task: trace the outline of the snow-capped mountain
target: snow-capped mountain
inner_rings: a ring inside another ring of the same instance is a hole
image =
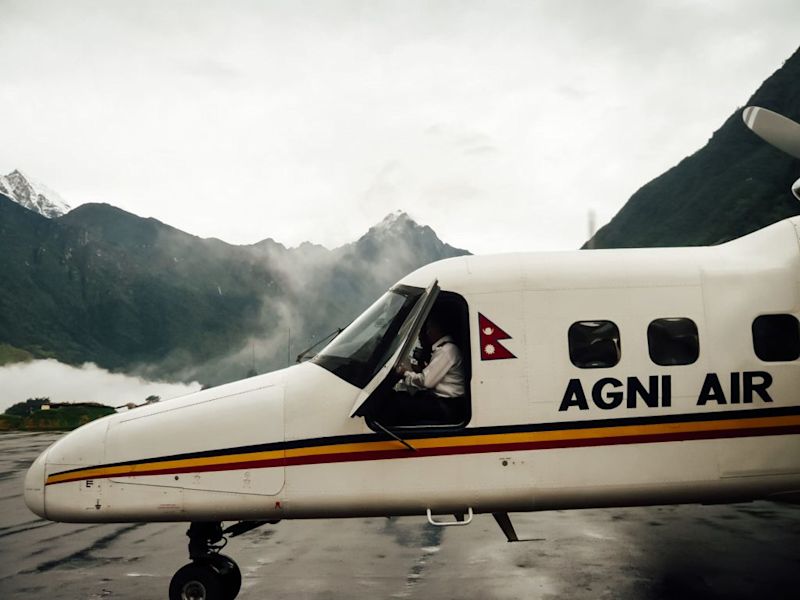
[[[17,169],[6,175],[0,177],[0,192],[26,208],[49,218],[58,217],[70,211],[70,206],[55,192],[43,185],[32,181]]]

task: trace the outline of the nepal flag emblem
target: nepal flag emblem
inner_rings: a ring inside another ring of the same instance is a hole
[[[500,340],[512,339],[512,337],[490,320],[480,313],[478,313],[480,337],[481,360],[488,360],[511,359],[517,357],[501,344]]]

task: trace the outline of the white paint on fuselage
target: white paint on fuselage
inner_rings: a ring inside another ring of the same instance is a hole
[[[753,353],[751,326],[756,315],[775,313],[800,314],[800,255],[795,217],[725,245],[703,248],[607,250],[455,258],[428,265],[404,278],[401,283],[425,288],[436,277],[442,290],[461,294],[470,309],[472,419],[467,428],[565,422],[762,408],[761,398],[748,405],[698,404],[698,394],[708,373],[717,373],[726,394],[730,394],[730,373],[765,371],[772,376],[770,408],[798,406],[799,361],[763,363]],[[230,520],[424,513],[427,507],[439,512],[513,510],[749,499],[800,488],[800,435],[637,444],[273,467],[244,475],[241,471],[117,478],[102,482],[102,497],[76,482],[47,486],[47,517],[69,520]],[[363,419],[347,417],[359,390],[315,364],[306,364],[109,417],[73,432],[52,447],[47,456],[47,473],[83,466],[242,446],[371,433]],[[588,393],[601,377],[647,381],[650,376],[671,377],[670,406],[623,405],[608,411],[590,403],[587,409],[559,410],[569,380],[577,378]],[[605,369],[578,369],[569,360],[567,330],[574,321],[610,319],[620,328],[622,354],[618,365]],[[653,319],[688,316],[698,325],[701,355],[693,365],[659,367],[648,358],[647,326]],[[517,359],[481,362],[476,317],[480,311],[513,337],[502,342]]]

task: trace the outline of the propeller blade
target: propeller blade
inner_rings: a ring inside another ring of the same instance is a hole
[[[760,107],[750,106],[743,111],[743,119],[748,128],[767,142],[797,159],[800,159],[800,124],[775,112]]]

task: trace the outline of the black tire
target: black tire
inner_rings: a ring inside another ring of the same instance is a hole
[[[170,582],[169,595],[169,600],[227,600],[223,594],[222,577],[211,565],[194,563],[190,563],[180,568],[175,574]]]
[[[220,554],[213,554],[208,557],[208,562],[217,572],[221,578],[222,590],[225,595],[225,600],[234,600],[240,591],[242,579],[241,572],[236,562],[226,555]]]

